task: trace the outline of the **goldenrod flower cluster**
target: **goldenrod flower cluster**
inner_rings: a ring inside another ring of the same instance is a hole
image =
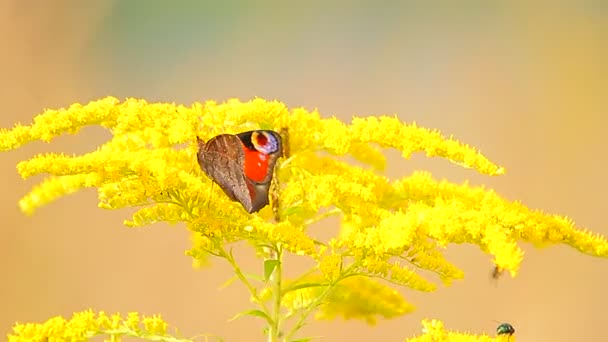
[[[176,338],[167,334],[167,323],[159,316],[145,317],[133,312],[124,317],[119,314],[108,315],[104,312],[95,313],[91,310],[75,313],[72,318],[68,320],[60,316],[54,317],[41,324],[28,323],[24,324],[16,324],[13,328],[13,333],[8,336],[8,342],[34,341],[43,342],[86,341],[95,336],[103,335],[108,336],[114,341],[119,341],[121,337],[136,337],[150,340],[179,342],[190,340]]]
[[[434,179],[429,173],[420,171],[392,181],[382,174],[386,161],[383,149],[397,149],[406,159],[416,152],[440,158],[487,175],[501,175],[504,170],[471,147],[441,133],[404,122],[393,116],[354,118],[350,124],[334,118],[322,118],[318,112],[299,108],[290,110],[281,102],[258,99],[247,102],[232,100],[220,104],[212,101],[185,106],[132,99],[123,102],[110,97],[83,105],[75,104],[66,109],[48,110],[35,117],[33,123],[0,130],[0,150],[11,150],[36,140],[49,141],[62,134],[75,134],[85,126],[98,125],[110,131],[112,138],[96,149],[82,155],[42,154],[17,164],[18,172],[25,178],[41,174],[47,177],[19,202],[21,209],[28,214],[61,197],[85,188],[97,188],[100,207],[106,209],[139,208],[125,225],[137,227],[159,222],[185,222],[193,234],[193,245],[188,254],[201,263],[211,255],[234,261],[225,246],[235,241],[249,241],[255,246],[309,257],[316,261],[315,269],[280,291],[284,294],[282,305],[292,311],[305,310],[303,303],[314,305],[320,318],[360,318],[373,323],[377,316],[392,317],[411,311],[411,307],[386,282],[431,292],[437,285],[419,274],[420,269],[437,273],[444,284],[463,278],[463,272],[444,258],[443,251],[448,244],[473,243],[492,257],[497,268],[516,274],[524,255],[518,242],[527,241],[536,245],[567,244],[589,255],[604,257],[608,255],[608,243],[605,238],[576,227],[570,219],[529,209],[520,203],[506,200],[490,189]],[[250,215],[237,203],[233,202],[201,172],[196,162],[197,136],[205,141],[221,133],[237,133],[255,129],[288,130],[289,154],[278,161],[273,187],[279,195],[271,200],[277,214],[269,207]],[[331,216],[340,218],[340,228],[329,241],[318,241],[307,229]],[[371,277],[386,280],[377,283]],[[263,297],[255,299],[263,305]]]
[[[477,335],[446,330],[442,322],[438,320],[423,320],[423,332],[421,335],[411,338],[405,340],[408,342],[515,342],[516,335],[505,334],[496,336],[495,338],[485,334]]]
[[[315,316],[318,319],[329,320],[339,317],[346,319],[361,319],[370,324],[376,324],[378,316],[386,319],[400,316],[413,311],[414,307],[403,299],[399,292],[382,284],[375,280],[367,277],[357,276],[347,278],[342,281],[329,292],[325,298],[326,304],[321,306]],[[284,305],[291,313],[295,313],[313,305],[316,299],[320,297],[326,286],[315,286],[296,290],[286,294],[284,298]],[[313,279],[306,279],[312,283],[323,283]]]

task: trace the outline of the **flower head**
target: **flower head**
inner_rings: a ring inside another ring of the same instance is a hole
[[[21,210],[29,213],[61,197],[85,188],[97,188],[100,207],[105,209],[138,208],[126,225],[136,227],[158,222],[185,222],[193,234],[193,248],[187,253],[202,262],[209,255],[227,256],[222,247],[231,242],[246,240],[257,246],[267,246],[310,257],[318,263],[315,275],[327,281],[344,281],[344,293],[332,295],[337,305],[325,307],[322,316],[365,317],[382,310],[353,306],[347,299],[365,297],[377,285],[359,279],[378,278],[423,291],[433,291],[437,286],[419,274],[419,270],[433,271],[445,285],[464,277],[464,273],[444,258],[443,251],[449,244],[473,243],[490,255],[498,268],[516,274],[523,257],[518,242],[525,241],[540,245],[564,243],[593,256],[608,257],[608,243],[605,238],[578,228],[567,218],[528,209],[520,203],[506,200],[490,189],[434,180],[428,172],[417,172],[392,181],[382,174],[386,161],[382,152],[386,148],[397,149],[406,159],[415,152],[442,159],[487,175],[501,175],[504,170],[471,147],[436,131],[409,124],[388,116],[355,118],[348,124],[333,118],[322,118],[318,112],[299,108],[291,110],[280,102],[263,100],[196,103],[189,107],[131,99],[122,102],[112,97],[83,105],[75,104],[66,109],[48,110],[36,117],[31,125],[0,130],[0,150],[11,150],[35,140],[49,141],[64,133],[74,134],[87,125],[99,125],[111,131],[111,139],[95,150],[76,157],[53,153],[39,155],[18,164],[17,170],[25,178],[44,173],[47,177],[20,201]],[[269,207],[251,215],[233,202],[197,166],[197,136],[206,141],[219,134],[262,129],[280,131],[284,128],[289,130],[285,155],[276,165],[271,202],[275,213]],[[328,241],[319,241],[308,227],[330,216],[339,216],[341,226]],[[405,304],[385,311],[386,316],[409,311]]]
[[[109,315],[102,311],[96,314],[91,310],[81,312],[74,313],[71,319],[66,319],[60,316],[54,317],[42,323],[36,323],[16,324],[13,328],[13,333],[8,335],[8,341],[12,342],[31,341],[88,341],[92,336],[103,335],[116,337],[125,336],[137,337],[156,340],[186,341],[167,335],[167,323],[159,316],[143,317],[133,311],[124,318],[119,314]]]

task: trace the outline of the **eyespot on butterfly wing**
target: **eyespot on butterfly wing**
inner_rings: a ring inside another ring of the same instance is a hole
[[[257,130],[244,132],[235,135],[231,134],[223,134],[216,136],[205,142],[197,137],[199,149],[197,155],[198,162],[203,172],[217,184],[231,200],[240,202],[244,209],[249,213],[257,212],[269,204],[268,193],[277,159],[282,153],[282,144],[280,135],[276,132],[269,130]]]

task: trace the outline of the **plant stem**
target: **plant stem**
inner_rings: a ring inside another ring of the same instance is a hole
[[[317,308],[340,281],[350,276],[352,272],[359,264],[355,263],[342,272],[342,275],[327,285],[327,286],[319,296],[315,298],[313,302],[301,313],[300,317],[296,323],[290,331],[285,337],[285,341],[290,341],[295,334],[304,326],[306,320],[313,310]]]
[[[270,281],[272,282],[273,292],[272,321],[269,327],[268,338],[268,342],[278,342],[281,335],[281,327],[282,323],[281,316],[281,302],[283,294],[282,291],[282,248],[277,245],[275,256],[277,263],[270,277]]]
[[[256,287],[252,285],[243,273],[237,263],[232,254],[225,251],[221,245],[218,245],[217,248],[220,256],[225,258],[230,263],[239,279],[248,289],[251,295],[264,312],[268,314],[270,312],[268,308],[265,304],[263,300],[258,295]],[[268,322],[268,324],[273,324],[273,322]]]

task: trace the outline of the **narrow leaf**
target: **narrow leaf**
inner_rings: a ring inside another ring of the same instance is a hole
[[[307,282],[309,283],[299,283],[292,286],[287,287],[283,292],[284,293],[301,289],[315,287],[322,287],[327,286],[327,284],[321,283]]]
[[[241,317],[246,315],[260,317],[265,319],[268,323],[268,324],[272,324],[272,319],[263,311],[256,309],[252,310],[250,310],[241,312],[232,317],[229,321],[233,321]]]
[[[265,281],[268,281],[273,272],[277,266],[279,262],[280,261],[273,259],[269,259],[271,260],[265,260],[264,263],[264,277]]]

